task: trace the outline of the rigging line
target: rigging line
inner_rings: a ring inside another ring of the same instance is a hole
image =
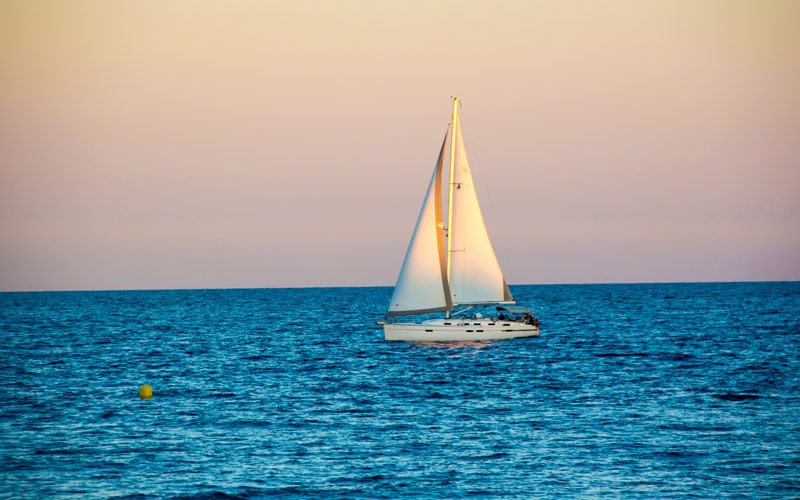
[[[486,187],[485,190],[487,194],[487,196],[489,200],[489,204],[493,212],[495,209],[493,198],[491,195],[491,193],[488,187]]]

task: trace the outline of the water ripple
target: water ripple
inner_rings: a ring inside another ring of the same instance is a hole
[[[225,498],[320,497],[328,498],[624,496],[745,496],[796,498],[800,493],[800,283],[735,283],[721,284],[513,286],[517,299],[535,305],[543,323],[541,338],[498,342],[427,344],[387,343],[373,321],[383,315],[391,288],[20,293],[0,293],[0,398],[0,483],[9,497]],[[138,400],[137,389],[144,382],[155,388],[152,400]]]

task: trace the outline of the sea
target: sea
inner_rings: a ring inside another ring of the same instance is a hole
[[[758,282],[754,283],[711,283],[511,286],[518,303],[533,306],[540,320],[541,337],[479,343],[423,344],[384,341],[381,327],[392,287],[0,293],[0,498],[603,498],[725,497],[800,498],[800,282]],[[152,399],[139,399],[140,386],[152,386]]]

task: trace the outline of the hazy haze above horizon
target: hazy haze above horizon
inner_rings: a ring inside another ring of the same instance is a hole
[[[10,0],[0,4],[0,290],[24,290],[394,285],[450,115],[450,96],[461,96],[464,137],[489,232],[508,283],[800,280],[800,1],[514,1],[502,2],[240,1],[35,2]]]

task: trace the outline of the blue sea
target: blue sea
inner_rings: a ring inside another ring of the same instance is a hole
[[[391,287],[272,289],[0,293],[0,498],[278,498],[642,497],[800,497],[800,282],[743,283],[511,286],[517,301],[534,307],[541,321],[541,337],[465,345],[421,345],[386,341],[375,321],[382,319],[392,291]],[[151,384],[155,395],[148,401],[137,397],[140,385]]]

